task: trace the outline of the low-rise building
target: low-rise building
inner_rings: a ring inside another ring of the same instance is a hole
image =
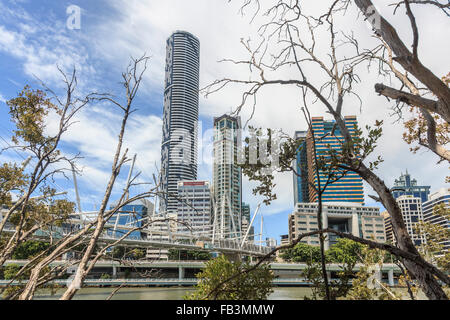
[[[281,235],[280,238],[281,238],[280,243],[282,245],[286,245],[290,244],[289,237],[288,233],[287,235]]]
[[[322,220],[324,229],[329,228],[345,233],[349,233],[355,236],[374,240],[382,243],[386,241],[384,223],[384,219],[380,214],[379,207],[366,207],[359,203],[337,202],[322,203]],[[295,210],[289,217],[289,242],[291,242],[301,234],[318,230],[318,221],[317,217],[318,207],[318,203],[297,203]],[[301,242],[311,245],[319,245],[319,235],[313,235],[302,239]],[[336,243],[338,236],[330,233],[326,239],[325,244],[325,249]]]

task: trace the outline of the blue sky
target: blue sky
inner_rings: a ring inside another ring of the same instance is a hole
[[[9,141],[12,128],[4,101],[14,97],[26,83],[39,88],[39,79],[61,94],[62,86],[61,77],[56,68],[56,64],[69,73],[75,65],[78,71],[80,95],[93,91],[121,94],[120,75],[127,65],[131,56],[138,57],[145,53],[151,56],[148,70],[136,101],[137,112],[130,121],[126,139],[131,154],[138,153],[137,170],[142,171],[142,181],[149,181],[160,160],[161,125],[165,46],[165,39],[174,31],[179,29],[193,32],[201,41],[201,67],[200,82],[202,87],[221,77],[248,77],[248,70],[217,62],[222,59],[247,57],[239,42],[241,38],[257,38],[257,22],[250,24],[250,16],[241,16],[238,12],[240,1],[200,0],[192,1],[180,0],[158,1],[124,0],[102,1],[0,0],[0,136]],[[120,113],[109,105],[91,105],[78,116],[77,123],[67,134],[62,143],[63,151],[69,154],[80,152],[84,158],[80,162],[83,172],[79,179],[83,210],[98,208],[109,172]],[[378,79],[371,74],[358,88],[365,105],[360,109],[357,103],[346,111],[347,114],[356,114],[361,124],[373,124],[375,119],[385,119],[385,135],[381,140],[378,152],[383,153],[385,161],[378,172],[388,185],[392,185],[395,178],[407,169],[421,183],[431,186],[435,190],[445,186],[443,177],[448,173],[448,167],[442,164],[436,166],[436,159],[430,152],[410,153],[409,148],[401,139],[402,127],[391,118],[390,104],[373,92],[373,85]],[[305,123],[299,110],[297,92],[286,88],[274,88],[261,93],[258,103],[258,111],[251,123],[256,126],[280,128],[291,134],[296,130],[305,130]],[[422,59],[437,74],[449,72],[450,44],[439,37],[437,30],[449,30],[449,19],[436,19],[433,11],[424,10],[418,14],[418,20],[423,30],[421,41],[422,48],[435,46],[438,50],[432,54],[423,53]],[[292,175],[277,175],[277,199],[271,207],[261,207],[264,218],[264,236],[278,238],[287,232],[287,216],[293,210]],[[239,104],[243,88],[233,87],[207,98],[200,97],[200,118],[204,130],[211,127],[213,117],[228,112]],[[74,4],[81,8],[81,29],[68,30],[66,8]],[[354,19],[348,19],[354,26],[355,32],[361,35],[368,44],[372,42],[371,34],[354,13]],[[251,204],[253,211],[261,200],[251,194],[252,184],[245,181],[243,200]],[[58,189],[68,191],[67,199],[75,200],[72,181],[56,180]],[[210,165],[200,164],[198,179],[211,180],[212,171]],[[14,153],[2,153],[0,161],[16,161],[21,159]],[[118,195],[126,177],[125,171],[120,178],[114,196]],[[321,106],[313,109],[313,116],[327,116]],[[375,205],[367,195],[375,193],[365,184],[367,204]],[[405,17],[396,16],[394,22],[405,24]],[[249,116],[251,108],[245,108],[242,115],[243,119]],[[0,145],[5,146],[4,141],[0,139]],[[259,233],[259,221],[255,227]]]

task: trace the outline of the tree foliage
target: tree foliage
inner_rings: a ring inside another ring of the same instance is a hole
[[[337,243],[331,246],[325,253],[327,263],[337,263],[340,267],[341,270],[337,272],[337,279],[329,279],[329,299],[334,300],[345,297],[352,286],[351,281],[350,281],[354,276],[354,268],[357,263],[360,262],[361,253],[364,246],[358,243],[348,239],[338,238]],[[322,299],[326,298],[326,290],[320,264],[318,263],[320,260],[320,254],[318,261],[308,260],[305,261],[307,265],[305,270],[302,272],[302,276],[312,284],[312,296],[307,299]]]
[[[419,234],[425,235],[427,241],[421,245],[420,250],[423,255],[431,262],[437,263],[438,267],[447,272],[450,272],[450,252],[444,248],[444,243],[450,239],[450,229],[447,227],[450,220],[450,209],[446,203],[437,204],[433,209],[433,216],[440,218],[444,221],[444,224],[437,224],[429,222],[419,221],[414,227],[416,233]]]
[[[282,251],[280,257],[284,260],[288,262],[304,262],[302,263],[311,262],[315,263],[320,262],[321,258],[320,252],[320,248],[317,246],[313,246],[306,244],[302,243],[298,243],[292,248]]]
[[[51,245],[47,242],[29,240],[19,245],[14,252],[12,256],[13,259],[21,260],[25,260],[30,259],[34,257],[48,248]]]
[[[205,269],[197,275],[199,282],[196,287],[196,291],[190,295],[185,299],[194,300],[263,300],[267,298],[273,290],[272,289],[273,274],[268,264],[262,265],[251,271],[245,272],[251,267],[248,263],[238,262],[232,262],[223,255],[207,262]],[[232,279],[223,283],[224,279],[232,278]]]
[[[375,249],[370,249],[364,246],[359,254],[359,261],[361,264],[360,269],[356,275],[356,278],[352,280],[352,285],[345,297],[347,300],[399,300],[400,298],[391,291],[378,280],[376,274],[381,269],[385,254],[383,251]]]
[[[145,250],[140,248],[130,248],[122,246],[115,246],[112,251],[111,255],[113,259],[120,259],[135,260],[139,260],[145,258],[146,254]]]

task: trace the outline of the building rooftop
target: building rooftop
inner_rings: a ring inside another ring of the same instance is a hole
[[[450,195],[450,188],[442,188],[430,194],[428,198],[428,201],[435,200],[441,197],[446,195]]]
[[[196,36],[191,33],[187,31],[181,30],[174,30],[176,31],[172,32],[171,36],[169,38],[173,35],[176,34],[185,34],[189,35],[198,40],[199,40]]]

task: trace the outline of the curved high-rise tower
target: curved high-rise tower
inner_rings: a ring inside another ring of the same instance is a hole
[[[177,208],[177,182],[183,180],[196,180],[197,176],[197,128],[199,104],[199,83],[200,45],[199,40],[193,35],[184,31],[175,31],[167,41],[164,99],[163,134],[161,153],[161,190],[163,194],[160,203],[160,210],[169,213],[175,213]]]

